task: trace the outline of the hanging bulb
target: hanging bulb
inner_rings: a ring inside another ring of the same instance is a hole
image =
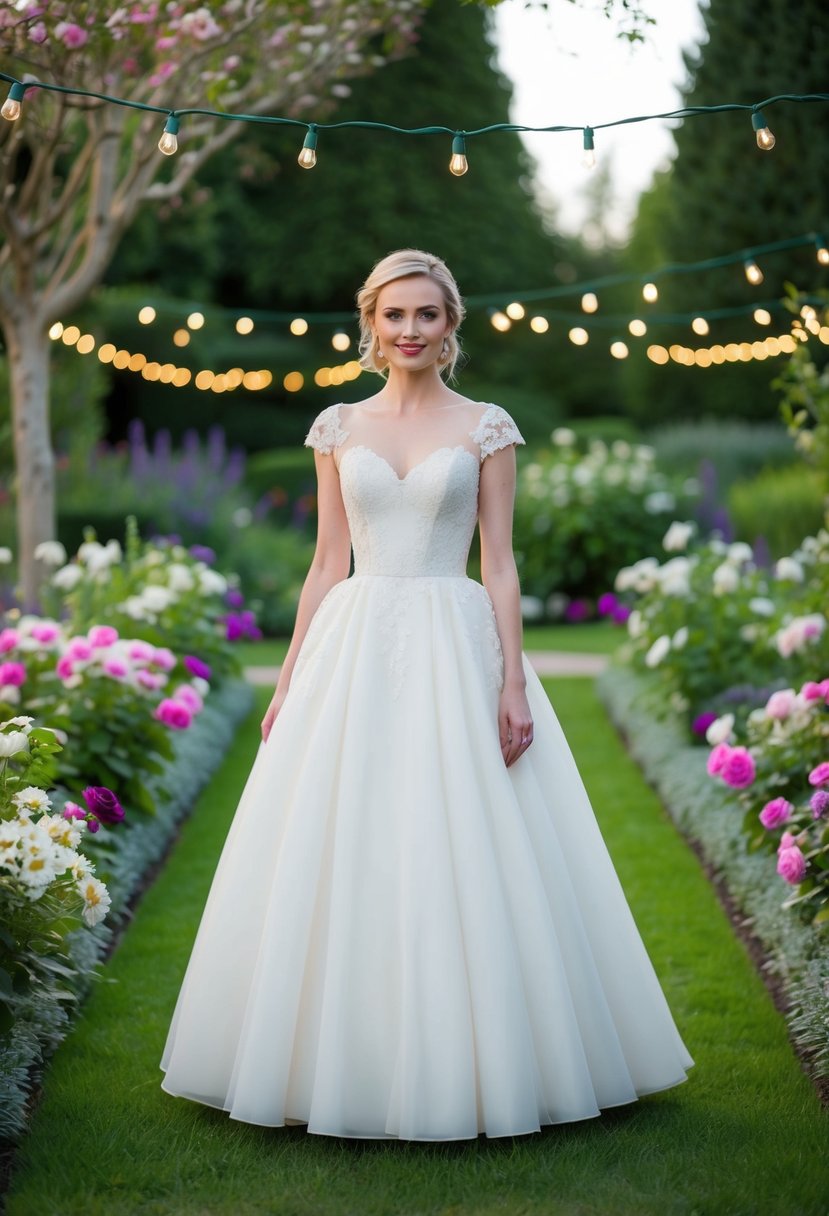
[[[821,236],[815,236],[816,257],[819,264],[824,266],[829,265],[829,247],[825,238]]]
[[[303,146],[298,157],[298,164],[305,169],[312,169],[316,164],[317,129],[312,125],[308,130],[304,140]]]
[[[584,128],[583,137],[583,153],[582,162],[585,168],[589,170],[594,168],[596,164],[596,157],[594,149],[594,133],[592,128],[588,126]]]
[[[764,276],[762,271],[755,261],[751,259],[747,259],[744,264],[745,274],[749,283],[753,285],[758,285],[763,282]]]
[[[456,176],[463,176],[468,170],[468,163],[466,155],[465,139],[462,135],[457,134],[453,137],[452,150],[452,154],[449,165],[450,172]]]
[[[599,304],[596,294],[592,292],[587,292],[582,295],[581,304],[582,310],[587,313],[594,313],[598,310]]]
[[[775,137],[766,124],[762,111],[756,110],[752,112],[752,126],[755,131],[757,145],[760,150],[769,151],[774,148],[776,141]]]
[[[14,81],[11,85],[8,96],[0,109],[0,113],[2,117],[9,121],[15,121],[20,118],[21,112],[21,101],[23,100],[25,92],[25,87],[21,82]]]
[[[172,112],[168,117],[165,126],[164,131],[159,141],[158,146],[159,151],[165,155],[169,156],[173,155],[177,152],[178,148],[177,134],[179,129],[179,120]]]
[[[642,291],[643,299],[648,303],[654,303],[658,298],[658,289],[655,283],[651,282],[648,282],[643,285]]]

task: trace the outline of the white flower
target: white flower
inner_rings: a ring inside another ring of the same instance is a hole
[[[47,812],[51,807],[51,801],[42,789],[32,786],[16,792],[12,797],[12,801],[15,806],[26,811]]]
[[[0,865],[6,865],[17,860],[18,854],[18,847],[23,828],[19,820],[0,820]]]
[[[169,587],[175,592],[185,592],[193,589],[195,585],[195,579],[192,571],[189,566],[182,563],[175,562],[168,565],[166,573]]]
[[[755,614],[766,617],[773,616],[776,610],[774,602],[767,597],[754,597],[749,602],[748,606]]]
[[[253,517],[252,513],[248,507],[238,507],[232,514],[231,518],[235,527],[240,528],[246,528],[251,524]]]
[[[520,598],[520,606],[522,618],[529,621],[538,620],[544,615],[544,606],[541,599],[534,596],[522,595]]]
[[[726,561],[737,565],[752,561],[754,555],[751,546],[744,542],[734,542],[728,546],[726,553]]]
[[[621,591],[632,589],[641,593],[651,590],[657,581],[656,577],[659,566],[657,559],[652,557],[646,557],[636,562],[633,566],[622,568],[617,574],[614,585],[616,590]]]
[[[66,819],[61,815],[50,815],[40,818],[39,825],[47,831],[52,841],[66,849],[74,850],[81,841],[82,833],[82,821]],[[68,859],[65,865],[69,865]]]
[[[718,595],[726,594],[735,591],[739,585],[739,574],[733,565],[726,561],[715,569],[712,577],[714,593]]]
[[[106,886],[98,879],[89,874],[78,881],[77,888],[84,900],[82,915],[88,925],[93,926],[104,918],[111,904],[111,900]]]
[[[0,724],[0,730],[4,727],[12,725],[18,727],[28,735],[33,727],[34,718],[29,716],[21,715],[12,718]]]
[[[805,647],[807,643],[814,641],[821,637],[826,627],[827,620],[822,614],[816,613],[801,617],[796,617],[776,633],[772,639],[781,657],[787,658]]]
[[[141,597],[137,596],[131,596],[118,606],[123,612],[133,620],[142,621],[154,621],[155,617],[148,612]]]
[[[656,639],[647,652],[644,660],[647,667],[654,668],[662,662],[669,652],[671,648],[671,640],[667,635],[663,635]]]
[[[667,531],[662,542],[663,548],[667,551],[684,551],[689,541],[696,531],[696,525],[692,522],[673,521]]]
[[[90,860],[84,854],[76,853],[69,860],[68,868],[76,880],[80,880],[93,873],[95,867]]]
[[[775,565],[774,572],[777,579],[783,581],[802,582],[804,578],[804,571],[802,565],[792,557],[782,557]]]
[[[37,899],[43,890],[56,876],[56,870],[54,866],[52,857],[48,852],[29,851],[20,858],[19,867],[17,876],[24,885],[30,888],[28,893],[31,899]]]
[[[176,598],[175,593],[168,588],[155,585],[148,585],[143,590],[139,598],[140,602],[146,610],[156,613],[165,610]]]
[[[5,546],[0,546],[0,564],[9,564],[13,559],[12,550]]]
[[[227,581],[224,576],[210,568],[206,566],[199,571],[199,584],[202,594],[207,595],[224,595],[227,590]]]
[[[690,574],[692,567],[691,561],[686,557],[680,556],[671,559],[660,568],[657,581],[661,589],[666,595],[687,596],[690,591]]]
[[[569,447],[576,443],[576,437],[575,433],[572,429],[565,427],[558,427],[553,430],[551,437],[554,444],[563,447]]]
[[[14,731],[9,733],[0,733],[0,758],[8,758],[20,753],[28,750],[29,743],[27,734],[22,731]]]
[[[105,551],[108,558],[109,564],[115,564],[121,562],[123,555],[122,549],[120,543],[115,539],[110,539],[105,546]]]
[[[55,566],[63,566],[67,560],[67,554],[63,545],[58,541],[45,541],[36,546],[34,553],[35,560],[44,562],[45,564]]]
[[[207,696],[210,691],[210,685],[208,681],[201,677],[192,676],[189,682],[203,700]]]
[[[635,639],[641,636],[644,631],[644,623],[641,611],[635,608],[628,617],[627,626],[628,634],[631,638]]]
[[[53,575],[51,580],[52,584],[62,590],[71,591],[83,577],[83,571],[80,565],[76,564],[69,564],[56,571]]]
[[[708,726],[706,733],[706,740],[712,746],[725,742],[730,742],[733,737],[733,730],[735,719],[733,714],[729,713],[718,718]]]
[[[688,639],[689,631],[687,626],[681,626],[675,633],[672,639],[672,647],[674,650],[681,649],[686,645]]]
[[[623,440],[615,440],[610,447],[614,457],[620,460],[626,460],[630,458],[632,451],[630,444]]]
[[[649,514],[658,514],[675,510],[676,502],[674,495],[668,491],[660,490],[650,492],[645,498],[643,504],[645,511]]]

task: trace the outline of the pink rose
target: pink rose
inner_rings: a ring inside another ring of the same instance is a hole
[[[128,656],[135,661],[143,661],[147,662],[151,661],[155,652],[155,648],[149,643],[139,640],[135,640],[130,645],[128,649]]]
[[[745,747],[739,746],[732,748],[720,771],[720,775],[727,785],[737,789],[745,788],[753,783],[756,775],[755,763],[751,755]]]
[[[72,660],[81,661],[87,661],[92,657],[93,649],[88,639],[80,636],[76,636],[69,640],[64,654]]]
[[[68,655],[64,655],[58,661],[56,665],[56,673],[61,680],[66,680],[74,675],[74,662]]]
[[[788,821],[794,808],[792,804],[781,796],[765,804],[759,815],[759,819],[765,828],[771,830]]]
[[[779,720],[784,720],[792,713],[796,705],[796,695],[793,689],[785,689],[773,693],[766,704],[765,710],[767,717]]]
[[[88,33],[75,23],[69,22],[60,22],[55,28],[55,35],[62,40],[65,46],[70,49],[76,49],[82,47],[88,40]]]
[[[180,700],[169,698],[161,701],[154,712],[156,718],[170,728],[179,730],[189,728],[192,722],[193,716],[189,708]]]
[[[0,634],[0,653],[6,653],[19,645],[21,638],[20,632],[12,628],[4,628]]]
[[[29,40],[36,44],[41,44],[47,40],[47,30],[45,25],[41,20],[30,27],[28,35]]]
[[[722,742],[716,745],[712,750],[708,758],[707,765],[707,771],[709,775],[714,776],[719,774],[732,750],[729,744]]]
[[[36,640],[42,644],[47,645],[55,641],[60,635],[60,627],[52,622],[40,622],[31,627],[31,636]]]
[[[118,640],[119,636],[117,629],[108,625],[98,625],[90,628],[87,635],[89,643],[95,648],[107,648],[111,646]]]
[[[805,701],[822,700],[824,696],[823,688],[821,684],[813,681],[807,681],[802,687],[800,691],[800,695]]]
[[[806,860],[798,845],[791,845],[780,850],[778,854],[777,870],[778,874],[791,884],[796,885],[803,879],[807,868]]]
[[[816,786],[826,784],[829,780],[829,761],[824,761],[814,768],[809,774],[808,780],[811,785]]]
[[[182,702],[190,710],[193,715],[198,714],[203,708],[204,703],[202,698],[194,687],[189,684],[182,684],[176,688],[173,694],[173,698]]]
[[[18,687],[24,683],[26,679],[26,668],[23,663],[11,661],[0,664],[0,686],[5,686],[9,685]]]
[[[166,671],[172,670],[176,666],[177,660],[174,654],[168,648],[157,648],[154,652],[152,659],[152,664]]]
[[[160,673],[155,673],[144,670],[139,670],[136,676],[136,680],[139,686],[151,691],[156,691],[163,687],[167,680],[167,677]]]
[[[103,661],[102,669],[106,675],[116,679],[122,679],[126,677],[129,671],[129,666],[123,659],[112,656]]]

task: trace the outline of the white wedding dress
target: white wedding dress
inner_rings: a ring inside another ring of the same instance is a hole
[[[480,463],[496,449],[524,441],[510,416],[498,405],[472,405],[474,426],[435,436],[443,439],[402,477],[372,445],[354,406],[329,406],[316,419],[304,443],[336,455],[353,548],[354,574],[331,588],[313,616],[269,740],[261,745],[225,843],[175,1009],[161,1063],[166,1092],[223,1109],[235,1119],[272,1127],[300,1121],[314,1134],[435,1141],[537,1132],[542,1125],[578,1120],[684,1081],[691,1065],[616,876],[571,753],[539,679],[523,656],[535,741],[509,769],[504,763],[496,724],[504,662],[491,599],[464,571],[477,518]]]

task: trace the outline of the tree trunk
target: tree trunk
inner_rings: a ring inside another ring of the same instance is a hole
[[[35,548],[39,543],[56,538],[54,465],[49,418],[49,378],[50,340],[44,326],[32,311],[16,304],[4,317],[4,330],[9,362],[16,477],[18,572],[23,611],[36,609],[39,589],[46,570],[34,557]]]

